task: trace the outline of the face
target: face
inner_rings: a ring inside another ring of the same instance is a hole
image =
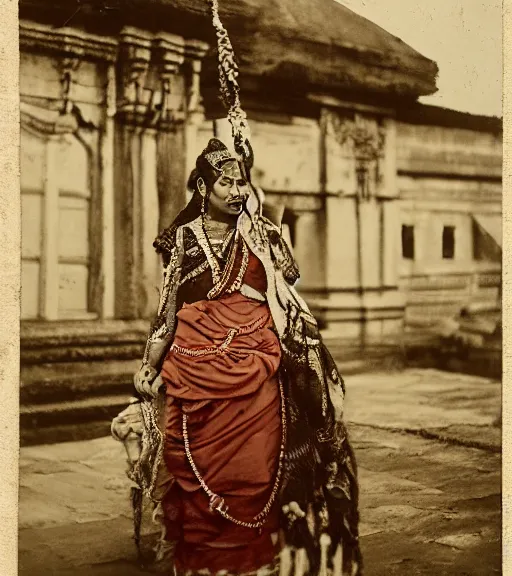
[[[215,208],[224,213],[235,215],[240,215],[243,205],[243,200],[247,198],[249,194],[249,187],[247,181],[243,178],[237,161],[231,161],[222,165],[222,175],[214,182],[208,201]]]

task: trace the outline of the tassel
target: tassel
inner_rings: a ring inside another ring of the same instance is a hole
[[[320,576],[328,576],[327,566],[328,556],[328,550],[331,543],[331,538],[327,533],[323,533],[320,537],[321,558],[320,559],[320,568],[318,574]]]
[[[164,522],[164,516],[162,504],[159,502],[155,507],[153,511],[152,518],[152,522],[155,524],[160,525],[160,535],[157,543],[154,549],[156,553],[156,561],[162,560],[166,552],[167,545],[166,536],[166,528]]]
[[[132,486],[131,491],[131,499],[133,515],[134,537],[135,544],[138,552],[139,558],[141,557],[140,538],[141,534],[142,514],[142,502],[143,498],[142,491],[140,488]]]
[[[279,576],[290,576],[292,568],[292,552],[290,546],[286,546],[281,549],[280,555],[280,567]]]
[[[305,549],[301,548],[296,551],[295,558],[295,571],[294,576],[305,576],[307,573],[309,568],[308,563],[307,553]]]
[[[341,544],[337,548],[335,554],[333,558],[333,576],[343,576],[343,550]]]

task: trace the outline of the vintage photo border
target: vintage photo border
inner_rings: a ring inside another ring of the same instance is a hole
[[[13,0],[0,0],[0,213],[0,301],[1,305],[0,350],[0,514],[1,521],[0,538],[0,572],[6,576],[16,576],[18,572],[17,554],[18,540],[18,474],[19,452],[19,403],[20,277],[21,271],[20,260],[21,238],[20,232],[19,129],[19,52],[18,3]]]
[[[0,349],[0,568],[2,576],[16,576],[18,572],[17,552],[18,534],[18,513],[19,411],[19,388],[20,246],[19,134],[19,59],[18,4],[13,0],[0,0],[0,175],[0,298],[1,310]],[[510,292],[512,255],[508,248],[512,243],[512,198],[510,191],[512,180],[512,122],[511,118],[512,68],[512,0],[503,0],[504,59],[503,100],[504,145],[503,158],[503,323],[504,327],[503,370],[503,574],[512,576],[512,506],[509,475],[511,444],[510,440],[511,428],[512,395],[509,391],[512,367],[511,336],[509,326],[512,304]]]

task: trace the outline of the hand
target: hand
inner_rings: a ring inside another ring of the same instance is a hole
[[[148,364],[143,364],[139,370],[134,377],[134,384],[136,391],[144,397],[154,397],[152,385],[155,380],[157,376],[157,371],[153,367]]]
[[[140,408],[140,404],[138,403],[132,403],[112,420],[111,429],[112,436],[119,441],[124,441],[129,434],[132,432],[142,436],[142,418]]]
[[[159,373],[151,385],[151,393],[152,397],[157,397],[160,389],[164,384],[162,377],[161,377]]]

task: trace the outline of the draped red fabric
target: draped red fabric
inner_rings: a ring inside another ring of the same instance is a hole
[[[271,316],[267,304],[251,300],[237,292],[216,300],[185,304],[177,315],[178,322],[173,345],[166,357],[161,373],[167,388],[166,438],[164,458],[169,469],[176,480],[163,503],[169,539],[177,540],[176,565],[179,570],[195,570],[208,569],[211,573],[223,570],[238,573],[254,570],[272,561],[277,553],[271,534],[278,532],[278,509],[274,505],[265,525],[260,530],[241,527],[221,517],[218,512],[209,510],[209,499],[197,480],[185,454],[182,429],[182,413],[187,412],[190,449],[197,467],[210,489],[225,499],[231,515],[243,521],[251,521],[266,505],[274,484],[281,441],[281,426],[279,388],[276,374],[280,363],[280,344],[272,328]],[[216,351],[224,342],[224,352]]]

